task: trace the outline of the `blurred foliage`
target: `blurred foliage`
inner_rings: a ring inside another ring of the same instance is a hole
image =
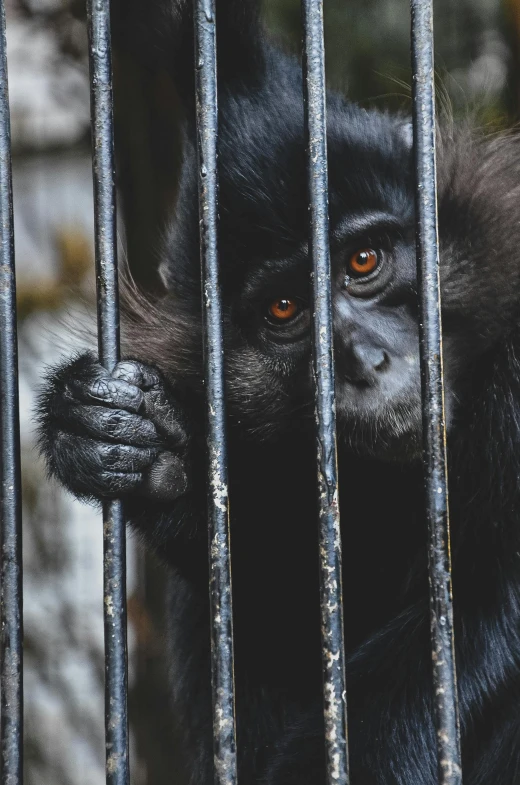
[[[408,0],[324,0],[324,10],[328,80],[332,86],[346,91],[353,100],[380,100],[383,96],[387,105],[400,104],[409,95],[410,71],[409,39],[410,25]],[[456,81],[446,87],[458,106],[473,98],[476,87],[483,102],[498,90],[492,73],[488,85],[465,84],[464,72],[470,64],[487,57],[489,66],[494,55],[508,60],[511,67],[510,76],[514,76],[516,40],[520,34],[520,0],[435,0],[436,63],[441,74]],[[47,27],[56,38],[60,57],[74,60],[86,67],[87,57],[84,0],[11,0],[11,6],[32,24]],[[112,0],[117,52],[128,51],[135,66],[153,69],[151,46],[144,42],[143,32],[135,22],[143,13],[141,0]],[[289,49],[298,53],[301,47],[300,0],[262,0],[266,24]],[[511,108],[507,94],[517,85],[503,83],[499,101]],[[500,39],[509,52],[500,49]],[[457,87],[456,78],[461,77],[461,84]]]
[[[395,109],[409,109],[411,89],[410,40],[410,13],[408,0],[324,0],[327,77],[330,85],[347,93],[352,100],[368,103],[376,102]],[[444,98],[448,97],[455,110],[465,109],[476,102],[483,108],[490,103],[494,103],[501,116],[513,105],[503,69],[511,64],[505,34],[509,26],[509,16],[513,11],[519,16],[519,0],[435,0],[435,34],[436,66]],[[301,49],[300,0],[265,0],[266,17],[269,27],[296,52]],[[467,77],[471,69],[481,58],[481,82]]]
[[[85,22],[85,0],[11,0],[11,4],[17,15],[24,18],[28,23],[45,27],[53,32],[58,44],[57,51],[57,63],[65,57],[86,64],[87,58],[87,34]]]

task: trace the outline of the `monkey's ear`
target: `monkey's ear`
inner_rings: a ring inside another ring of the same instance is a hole
[[[158,273],[160,281],[166,291],[170,291],[172,289],[171,270],[171,263],[167,259],[163,258],[158,267]]]
[[[173,295],[179,298],[185,305],[190,303],[194,312],[199,312],[201,301],[201,272],[197,257],[195,266],[190,260],[181,260],[177,259],[175,263],[165,258],[158,266],[159,279],[163,289],[163,294]]]
[[[165,291],[169,293],[182,291],[188,300],[194,299],[199,301],[201,290],[201,279],[200,256],[198,236],[199,217],[198,212],[198,201],[195,194],[191,188],[183,190],[181,184],[181,191],[178,196],[179,201],[183,205],[182,214],[176,213],[170,225],[166,227],[162,235],[156,258],[158,263],[156,268],[159,280]]]

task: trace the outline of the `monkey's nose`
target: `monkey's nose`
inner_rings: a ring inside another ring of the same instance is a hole
[[[385,369],[389,362],[388,354],[380,348],[369,346],[358,346],[354,348],[354,355],[364,368],[379,372]]]
[[[359,344],[351,346],[342,353],[342,357],[340,361],[340,371],[349,381],[360,384],[365,384],[369,385],[375,383],[379,374],[386,370],[390,362],[388,355],[384,350],[378,347],[367,345]]]

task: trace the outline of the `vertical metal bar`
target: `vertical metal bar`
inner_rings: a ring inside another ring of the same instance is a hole
[[[89,34],[91,93],[91,113],[95,224],[95,242],[99,356],[101,364],[110,371],[119,360],[119,313],[118,290],[115,173],[114,157],[110,14],[109,0],[88,0],[87,7]],[[127,641],[125,524],[121,501],[112,501],[103,504],[104,546],[104,600],[106,779],[107,785],[129,785],[129,772],[127,697]]]
[[[23,615],[22,570],[21,491],[16,302],[10,127],[4,3],[0,2],[0,246],[0,379],[1,475],[1,636],[0,644],[1,702],[1,781],[3,785],[21,785],[23,776]]]
[[[198,142],[200,239],[201,250],[205,380],[207,400],[207,434],[209,482],[208,507],[211,620],[211,658],[213,713],[215,784],[220,785],[235,785],[237,781],[234,687],[233,642],[227,451],[225,424],[225,401],[222,320],[217,246],[218,196],[217,154],[218,126],[215,0],[194,0],[197,128]]]
[[[461,785],[462,780],[453,627],[450,540],[443,382],[436,183],[433,18],[432,0],[411,0],[412,31],[413,107],[414,146],[416,173],[417,256],[420,297],[420,339],[423,415],[423,431],[426,507],[429,531],[430,604],[435,713],[440,785]]]
[[[308,148],[308,168],[311,224],[310,242],[313,270],[313,336],[315,391],[315,411],[317,435],[317,472],[319,499],[319,532],[321,615],[327,785],[345,785],[349,782],[342,583],[340,518],[338,496],[333,344],[329,237],[325,67],[322,0],[302,0],[304,43],[305,114]]]

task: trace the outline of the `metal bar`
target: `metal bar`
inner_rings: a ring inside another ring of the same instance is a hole
[[[453,624],[450,541],[443,379],[437,212],[433,25],[432,0],[411,0],[414,146],[416,174],[417,256],[420,299],[420,340],[423,416],[423,432],[426,505],[429,533],[430,612],[434,686],[435,715],[439,769],[439,785],[461,785],[462,781]]]
[[[313,343],[318,490],[319,494],[319,525],[320,581],[326,763],[327,785],[348,785],[349,780],[342,583],[340,516],[338,494],[333,342],[330,266],[326,121],[325,59],[323,31],[323,0],[303,0],[305,115],[308,149],[308,168],[311,224],[310,245],[313,269]]]
[[[207,402],[207,435],[209,483],[208,502],[211,627],[211,664],[213,707],[215,785],[236,785],[237,779],[233,652],[233,639],[227,445],[225,423],[225,398],[222,320],[217,244],[218,200],[217,150],[218,126],[215,0],[194,0],[195,38],[196,104],[198,149],[200,234],[204,339],[204,365]]]
[[[99,357],[104,368],[112,370],[119,360],[119,318],[117,252],[115,168],[114,159],[110,11],[109,0],[87,0],[91,91],[91,114],[95,224],[95,242]],[[104,546],[104,598],[106,781],[108,785],[129,785],[129,769],[127,697],[127,637],[125,521],[121,501],[110,501],[103,504]]]
[[[23,626],[21,492],[19,412],[15,266],[13,214],[10,125],[4,3],[0,2],[0,248],[0,376],[1,480],[2,484],[1,503],[1,637],[0,645],[1,699],[1,785],[21,785],[23,778]]]

